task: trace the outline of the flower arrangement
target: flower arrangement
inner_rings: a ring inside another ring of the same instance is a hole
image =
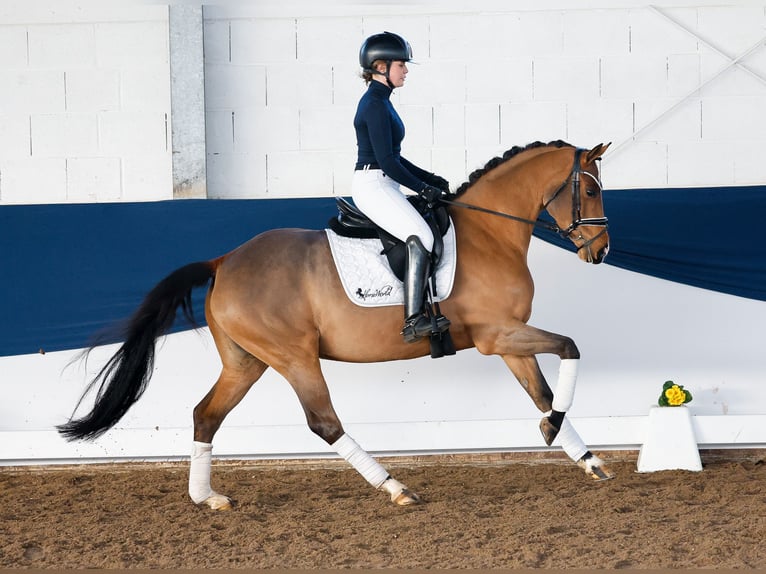
[[[666,381],[663,386],[662,392],[658,401],[659,406],[679,406],[689,402],[692,400],[692,394],[681,385],[677,385],[672,381]]]

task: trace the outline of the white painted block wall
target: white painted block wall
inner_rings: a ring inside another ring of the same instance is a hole
[[[652,5],[591,0],[508,3],[496,0],[337,5],[300,1],[212,4],[204,8],[206,120],[209,197],[219,198],[348,195],[355,152],[352,116],[364,87],[358,75],[357,50],[364,37],[389,28],[410,39],[418,63],[393,99],[409,129],[403,147],[407,157],[448,177],[456,185],[493,156],[516,144],[561,138],[585,147],[603,141],[615,142],[604,161],[605,184],[612,188],[758,184],[766,180],[766,165],[760,160],[766,134],[766,2],[659,2]],[[28,203],[170,199],[172,195],[167,6],[61,2],[53,12],[39,3],[8,2],[0,6],[0,203]]]
[[[365,36],[384,30],[397,31],[411,42],[417,64],[411,66],[406,86],[392,96],[408,130],[403,146],[403,155],[459,184],[470,172],[509,147],[537,140],[564,139],[581,147],[614,141],[603,162],[605,184],[611,188],[671,187],[762,184],[766,179],[766,164],[758,159],[766,141],[766,3],[683,3],[660,2],[653,7],[627,2],[608,3],[588,2],[503,3],[489,0],[474,3],[454,2],[389,5],[354,4],[342,7],[310,8],[308,1],[287,5],[213,5],[205,8],[206,72],[209,194],[213,197],[282,197],[348,195],[356,150],[351,118],[364,87],[358,76],[357,52]],[[730,61],[744,55],[735,66]]]
[[[84,4],[60,3],[55,10],[46,10],[43,3],[9,2],[0,7],[0,200],[1,204],[136,201],[172,198],[171,155],[168,130],[170,114],[167,6],[142,6],[125,3]]]

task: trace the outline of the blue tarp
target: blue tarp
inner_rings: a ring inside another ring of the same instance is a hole
[[[701,188],[610,190],[604,192],[604,210],[609,219],[610,251],[605,263],[640,273],[689,285],[742,297],[766,301],[766,241],[761,237],[766,218],[766,186]],[[572,243],[540,228],[534,232],[537,237],[570,250],[574,250]]]
[[[131,203],[0,206],[0,267],[3,279],[0,283],[0,356],[82,348],[88,346],[95,333],[131,315],[147,293],[160,280],[175,269],[191,262],[210,259],[228,252],[262,231],[280,227],[323,228],[336,211],[334,198],[298,200],[185,200]],[[195,318],[204,325],[204,289],[197,289],[193,297]],[[190,328],[178,320],[174,330]]]
[[[229,251],[263,230],[280,227],[323,228],[336,211],[333,198],[282,200],[186,200],[137,203],[0,206],[0,356],[35,353],[86,347],[97,331],[132,314],[147,292],[165,275],[186,263],[213,258]],[[766,220],[766,186],[751,187],[632,190],[612,190],[604,193],[605,209],[610,221],[611,250],[606,263],[630,270],[743,297],[766,300],[766,244],[760,237],[761,224]],[[542,229],[534,233],[544,240],[572,249],[571,244]],[[195,316],[204,324],[203,304],[204,290],[197,290],[194,301]],[[177,331],[189,326],[177,323]]]

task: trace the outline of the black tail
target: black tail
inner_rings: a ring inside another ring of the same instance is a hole
[[[95,385],[100,384],[93,409],[84,417],[56,426],[60,433],[69,440],[80,439],[92,440],[101,435],[117,423],[144,392],[151,376],[155,355],[155,341],[172,327],[179,305],[190,324],[196,325],[192,309],[191,296],[193,288],[203,286],[214,276],[216,267],[214,260],[189,264],[173,272],[154,287],[124,327],[123,337],[124,343],[87,387],[75,410]]]

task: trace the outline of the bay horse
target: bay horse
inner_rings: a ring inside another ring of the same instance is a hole
[[[286,379],[293,388],[304,411],[308,427],[352,465],[373,487],[387,492],[396,505],[418,504],[420,497],[394,478],[346,433],[334,409],[319,359],[368,363],[416,358],[430,354],[428,338],[408,345],[401,337],[402,306],[361,307],[346,298],[324,230],[278,229],[263,232],[227,254],[211,260],[192,263],[174,271],[151,290],[125,326],[123,344],[90,383],[74,411],[97,384],[99,389],[91,412],[57,427],[67,439],[95,439],[113,426],[142,395],[151,376],[157,339],[170,329],[180,308],[192,322],[191,295],[193,288],[207,286],[205,317],[223,365],[218,379],[193,412],[193,445],[189,475],[189,494],[194,503],[216,509],[231,509],[231,499],[211,489],[212,440],[224,419],[270,366]],[[580,354],[572,338],[529,326],[534,285],[526,260],[533,230],[543,209],[556,221],[545,223],[573,242],[580,260],[598,265],[607,254],[609,244],[598,162],[610,144],[583,149],[560,141],[515,147],[471,174],[468,182],[444,198],[454,226],[458,256],[452,293],[440,306],[451,322],[451,334],[456,351],[474,347],[482,354],[500,356],[544,415],[539,427],[548,446],[557,438],[567,455],[597,481],[613,477],[601,459],[589,451],[565,415],[573,400]],[[561,358],[555,395],[547,383],[535,355],[553,352]]]

